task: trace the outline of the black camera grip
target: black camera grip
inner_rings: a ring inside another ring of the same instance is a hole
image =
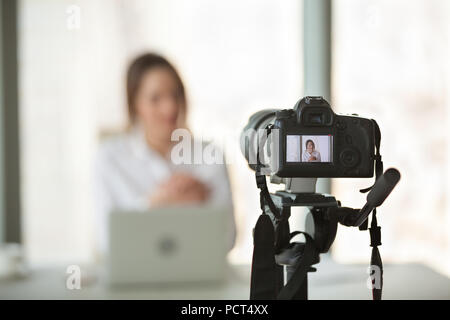
[[[396,168],[391,168],[386,170],[384,174],[377,180],[372,189],[367,196],[367,202],[370,206],[374,208],[380,206],[388,196],[396,185],[400,179],[400,173]]]
[[[396,185],[400,179],[400,172],[396,169],[390,168],[378,179],[367,196],[367,202],[361,210],[355,222],[355,226],[359,226],[364,223],[368,216],[372,211],[375,208],[381,205],[391,192]]]

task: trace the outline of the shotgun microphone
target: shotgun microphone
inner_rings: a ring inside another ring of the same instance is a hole
[[[381,205],[391,192],[396,185],[400,179],[400,173],[396,168],[391,168],[386,170],[382,176],[378,179],[368,194],[366,199],[367,201],[363,208],[361,209],[355,222],[355,226],[360,226],[367,218],[373,209]]]

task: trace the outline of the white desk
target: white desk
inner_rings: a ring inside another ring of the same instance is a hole
[[[135,287],[116,289],[110,288],[99,281],[85,281],[80,290],[67,290],[66,285],[66,267],[34,270],[28,278],[14,281],[0,282],[0,299],[248,299],[249,295],[250,271],[250,266],[244,265],[231,267],[229,280],[222,285],[180,285],[169,287]],[[418,264],[403,264],[401,265],[386,265],[384,273],[384,288],[383,295],[384,299],[450,299],[450,279],[437,273],[426,267]],[[366,265],[340,265],[335,263],[325,256],[317,266],[318,271],[309,275],[309,299],[371,299],[371,292],[366,287]]]

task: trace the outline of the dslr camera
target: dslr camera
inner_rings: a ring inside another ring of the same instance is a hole
[[[240,141],[242,151],[251,169],[255,171],[256,184],[260,192],[260,201],[261,213],[253,231],[254,245],[250,294],[251,300],[266,299],[307,299],[307,273],[316,271],[312,266],[320,261],[320,254],[328,251],[335,238],[338,224],[350,227],[357,227],[361,230],[369,230],[372,252],[370,265],[373,270],[378,270],[378,275],[371,280],[373,299],[380,300],[382,293],[382,262],[378,247],[381,243],[381,230],[377,223],[376,210],[385,200],[399,181],[401,175],[397,169],[391,168],[384,172],[380,152],[381,132],[375,120],[360,117],[356,115],[341,115],[335,114],[326,100],[321,97],[308,96],[299,100],[292,109],[277,110],[273,109],[263,110],[252,115],[242,133]],[[370,178],[374,176],[374,170],[376,179],[375,184],[359,192],[368,192],[365,205],[360,209],[345,207],[332,195],[314,192],[317,178],[324,177]],[[304,231],[290,231],[289,219],[292,207],[307,207],[309,213],[306,218]],[[270,194],[265,176],[269,176],[272,183],[285,185],[283,189]],[[303,234],[305,241],[291,241],[297,234]],[[368,220],[370,213],[372,215],[369,229]]]
[[[247,125],[244,129],[241,138],[241,148],[251,168],[256,171],[256,166],[262,164],[262,174],[284,178],[313,177],[372,177],[374,172],[375,150],[375,130],[373,120],[353,115],[339,115],[334,113],[330,105],[324,98],[315,96],[307,96],[298,101],[292,109],[275,110],[269,109],[260,111],[251,116]]]

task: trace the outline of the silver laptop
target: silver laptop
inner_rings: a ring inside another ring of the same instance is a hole
[[[180,282],[219,281],[224,279],[226,271],[226,263],[227,245],[230,241],[226,237],[226,210],[208,207],[187,206],[183,207],[170,207],[151,210],[147,212],[115,212],[110,215],[109,224],[109,251],[107,269],[107,274],[110,284],[114,285],[137,284],[159,284]]]

